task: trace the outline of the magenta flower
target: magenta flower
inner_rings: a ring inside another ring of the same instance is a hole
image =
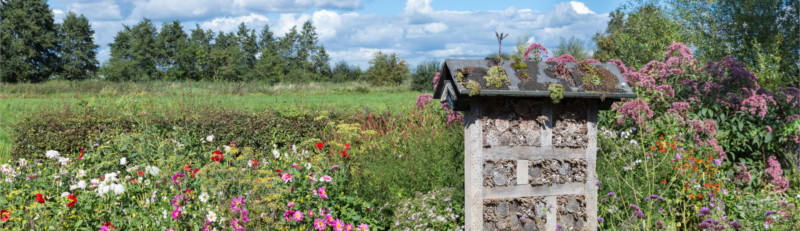
[[[418,96],[416,100],[416,104],[418,109],[424,109],[426,104],[432,101],[432,95],[428,93],[424,94],[422,94]]]
[[[327,175],[325,175],[319,180],[326,182],[330,182],[332,181],[332,177]]]
[[[624,119],[628,118],[634,122],[634,123],[641,124],[645,123],[647,119],[653,118],[653,112],[647,104],[646,102],[640,99],[636,100],[632,100],[625,103],[621,106],[615,109],[619,114],[624,115],[618,119],[617,118],[617,123],[622,124],[624,123]]]
[[[351,224],[346,224],[344,228],[345,231],[352,231],[354,230],[354,226]]]
[[[328,197],[325,190],[325,187],[320,187],[317,191],[318,195],[323,199],[328,199]]]
[[[366,224],[362,224],[364,223],[360,224],[357,228],[358,231],[369,231],[369,226]]]
[[[242,211],[242,206],[245,202],[245,199],[241,197],[243,196],[238,196],[237,198],[233,198],[233,199],[231,202],[230,207],[231,211],[235,212],[239,212]]]
[[[173,219],[177,220],[180,215],[181,215],[182,211],[180,208],[175,208],[177,209],[173,210],[171,216],[172,214]]]
[[[176,184],[180,184],[180,182],[185,175],[184,173],[178,172],[172,176],[173,183]]]
[[[281,177],[284,182],[285,183],[292,182],[293,174],[285,173],[281,175]]]
[[[316,219],[314,222],[314,228],[321,231],[325,229],[327,225],[325,221],[326,220],[320,219]]]
[[[294,205],[295,204],[294,201],[290,201],[292,202],[288,202],[287,205],[288,207],[292,208]]]
[[[303,215],[302,211],[297,211],[296,213],[295,211],[292,217],[293,220],[299,222],[303,220]]]
[[[437,72],[434,77],[433,82],[433,86],[435,92],[436,90],[437,84],[439,80],[440,76],[440,72]]]
[[[332,170],[340,168],[340,166],[338,165],[333,165],[330,169]]]
[[[330,215],[326,215],[326,218],[325,219],[328,225],[332,226],[336,224],[336,220]]]
[[[345,225],[341,220],[337,219],[336,219],[334,224],[333,227],[335,231],[343,231]]]
[[[781,164],[777,160],[775,156],[770,156],[767,162],[769,167],[765,171],[771,180],[774,187],[773,192],[783,192],[787,190],[789,185],[789,180],[782,176],[781,176],[783,172],[781,168]]]
[[[287,209],[283,215],[285,221],[288,222],[292,219],[295,212],[295,211],[288,209]]]

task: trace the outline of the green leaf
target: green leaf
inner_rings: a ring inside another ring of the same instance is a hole
[[[772,132],[768,132],[765,137],[765,141],[763,142],[768,143],[773,139],[773,134]]]

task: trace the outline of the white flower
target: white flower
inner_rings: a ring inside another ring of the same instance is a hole
[[[204,139],[208,142],[213,142],[213,141],[215,137],[214,135],[210,135],[208,136]]]
[[[277,149],[273,149],[273,151],[272,151],[274,156],[276,159],[280,158],[280,154],[278,150]]]
[[[157,177],[159,175],[160,169],[158,167],[152,166],[147,166],[145,169],[146,172],[151,175]]]
[[[199,197],[200,201],[204,203],[206,203],[208,201],[209,197],[209,195],[205,192],[203,192]]]
[[[167,212],[168,211],[164,210],[162,212],[163,217],[162,215],[163,219],[167,219]]]
[[[297,153],[297,149],[295,145],[293,144],[291,147],[292,154],[293,153]]]
[[[121,194],[125,191],[125,187],[121,184],[112,184],[111,186],[111,190],[113,190],[113,191],[116,195],[120,195]]]
[[[87,185],[86,181],[82,180],[77,183],[77,188],[84,189],[85,189]]]
[[[20,158],[18,162],[19,162],[19,166],[22,167],[23,167],[27,164],[27,160],[23,158]]]
[[[310,170],[312,166],[311,163],[306,163],[306,169],[309,169]]]
[[[104,182],[112,182],[117,181],[117,173],[111,172],[113,173],[109,173],[105,174],[105,177]]]
[[[85,176],[86,175],[85,170],[81,169],[81,171],[80,169],[76,175],[76,177],[80,178]]]
[[[60,153],[58,151],[52,150],[48,150],[46,153],[46,157],[52,159],[52,158],[56,158],[60,156]]]
[[[223,145],[224,147],[224,151],[227,153],[229,153],[231,149],[231,147],[227,145]]]
[[[126,165],[127,163],[127,159],[124,157],[123,156],[120,160],[120,164],[122,165]]]
[[[68,158],[64,158],[60,157],[59,156],[58,161],[61,165],[68,165],[70,161],[70,159]]]
[[[61,196],[64,197],[68,196],[69,195],[71,194],[68,192],[62,192]]]
[[[91,184],[95,185],[99,183],[100,181],[97,179],[91,179],[90,182]]]
[[[109,192],[110,188],[111,189],[109,185],[107,185],[105,181],[99,183],[97,188],[96,191],[98,195],[98,196],[102,196]]]
[[[217,216],[214,212],[209,210],[208,214],[207,215],[207,221],[211,222],[215,222],[217,220]]]

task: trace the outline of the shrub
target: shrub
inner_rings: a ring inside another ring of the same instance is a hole
[[[455,200],[459,193],[455,193],[456,189],[452,188],[447,188],[428,192],[424,194],[418,193],[413,197],[404,200],[392,206],[396,208],[396,212],[393,218],[394,222],[391,227],[394,230],[449,230],[464,229],[459,225],[463,223],[463,201]]]
[[[369,68],[366,72],[366,78],[365,80],[374,86],[393,86],[400,85],[403,81],[407,79],[408,73],[408,67],[405,61],[393,53],[390,56],[381,52],[378,52],[373,55],[373,59],[369,62],[371,66]]]
[[[433,61],[429,61],[418,64],[413,74],[411,75],[412,79],[411,89],[415,91],[426,92],[432,92],[432,88],[429,87],[431,80],[435,74],[441,70],[439,62]]]

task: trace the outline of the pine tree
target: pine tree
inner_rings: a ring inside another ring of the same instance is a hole
[[[282,56],[279,55],[278,50],[278,43],[277,39],[273,37],[273,34],[270,30],[268,25],[265,25],[261,31],[260,35],[260,39],[258,42],[258,46],[260,49],[260,55],[253,70],[252,70],[254,78],[272,84],[277,83],[282,78],[283,74]]]
[[[53,16],[46,0],[8,0],[0,2],[0,81],[7,82],[19,82],[23,81],[36,82],[47,80],[56,69],[58,64],[58,55],[57,26],[54,22]]]
[[[94,30],[92,30],[87,18],[83,15],[78,16],[74,13],[70,11],[65,18],[60,28],[59,41],[61,49],[61,77],[70,80],[85,79],[94,77],[98,67],[98,62],[96,57],[98,46],[94,43],[93,38]]]
[[[258,52],[258,44],[257,44],[254,30],[248,30],[244,23],[240,23],[237,34],[239,41],[240,48],[244,57],[245,63],[248,69],[253,68],[256,62],[256,56]]]
[[[158,60],[159,70],[161,71],[163,80],[167,80],[188,79],[193,65],[193,54],[188,52],[189,46],[188,36],[184,31],[179,21],[176,20],[171,23],[164,23],[157,37],[160,50]]]

